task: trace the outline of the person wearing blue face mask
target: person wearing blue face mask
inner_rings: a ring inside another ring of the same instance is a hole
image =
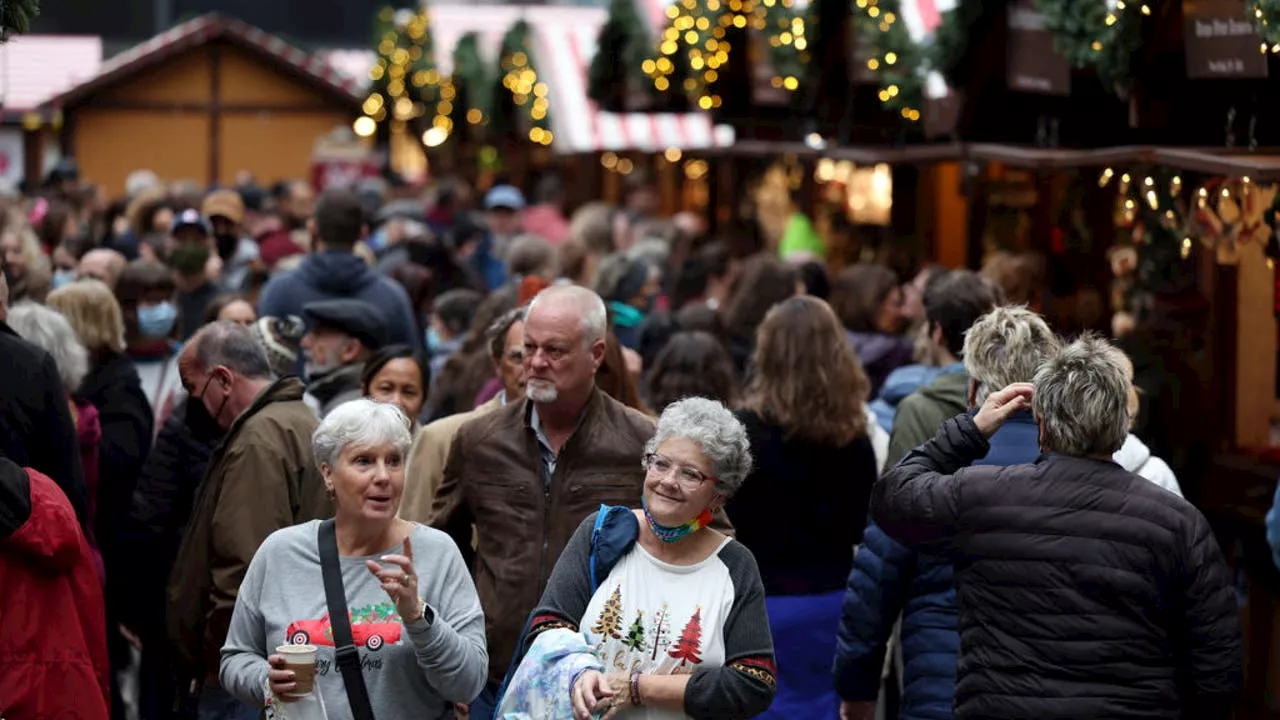
[[[122,271],[115,292],[124,316],[127,355],[133,362],[157,420],[155,426],[158,430],[171,412],[181,393],[177,367],[178,345],[174,339],[178,313],[173,298],[175,287],[171,271],[159,262],[139,259],[132,262]]]

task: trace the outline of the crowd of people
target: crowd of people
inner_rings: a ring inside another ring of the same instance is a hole
[[[869,718],[1227,717],[1242,676],[1237,596],[1212,533],[1169,466],[1147,447],[1134,364],[1117,345],[1092,334],[1063,339],[1044,318],[1021,258],[1000,257],[982,273],[921,264],[909,278],[873,262],[832,272],[814,256],[787,257],[742,237],[708,237],[698,216],[659,217],[654,187],[633,177],[622,206],[594,202],[567,215],[562,183],[545,177],[528,204],[520,188],[500,183],[476,198],[466,182],[444,179],[427,191],[378,181],[317,194],[303,181],[260,190],[250,179],[204,192],[135,172],[125,199],[108,204],[63,165],[38,198],[10,201],[0,218],[0,588],[0,716],[134,719],[329,718]],[[286,658],[286,646],[316,646],[314,692]]]

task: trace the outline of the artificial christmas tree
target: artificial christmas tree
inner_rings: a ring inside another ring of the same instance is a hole
[[[31,21],[39,15],[39,0],[2,0],[0,4],[0,42],[10,39],[13,34],[23,34],[29,31]]]
[[[440,77],[435,65],[432,38],[428,13],[424,6],[417,10],[384,8],[378,13],[375,37],[376,62],[370,72],[371,90],[363,108],[366,114],[380,124],[387,121],[406,123],[431,111],[436,113],[439,96]],[[449,125],[448,117],[436,117],[432,126]]]
[[[615,639],[621,639],[620,629],[622,620],[621,587],[617,586],[602,610],[600,617],[590,630],[601,636],[601,645],[611,637]]]
[[[701,663],[700,653],[701,629],[700,607],[697,607],[694,613],[682,631],[680,637],[668,654],[673,658],[680,659],[682,667],[689,663],[697,664]]]
[[[597,51],[588,70],[588,96],[603,109],[614,112],[624,112],[627,98],[638,94],[649,95],[652,91],[652,85],[646,81],[642,66],[648,54],[649,38],[634,0],[612,0],[607,20],[600,30],[597,40]]]

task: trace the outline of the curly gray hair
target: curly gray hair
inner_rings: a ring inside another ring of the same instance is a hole
[[[410,421],[397,406],[362,398],[343,403],[333,410],[326,416],[314,432],[312,440],[313,457],[318,466],[325,465],[334,468],[343,450],[352,445],[365,446],[375,446],[387,443],[393,444],[403,455],[407,453],[411,444]]]
[[[690,397],[674,402],[666,407],[659,419],[655,433],[645,445],[645,455],[652,453],[665,441],[672,438],[683,438],[696,443],[713,465],[713,473],[720,482],[721,494],[731,497],[739,490],[752,469],[753,463],[747,431],[741,422],[721,403],[701,397]]]
[[[1094,335],[1084,335],[1043,364],[1034,375],[1033,408],[1042,429],[1042,449],[1079,457],[1094,456],[1110,456],[1122,446],[1127,436],[1130,422],[1128,409],[1129,387],[1125,355],[1104,340]]]

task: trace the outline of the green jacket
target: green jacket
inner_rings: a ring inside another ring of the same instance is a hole
[[[964,372],[954,372],[941,375],[931,384],[916,391],[901,402],[896,413],[885,466],[886,470],[893,468],[912,450],[933,438],[942,423],[958,414],[968,410],[968,391],[969,375]]]

